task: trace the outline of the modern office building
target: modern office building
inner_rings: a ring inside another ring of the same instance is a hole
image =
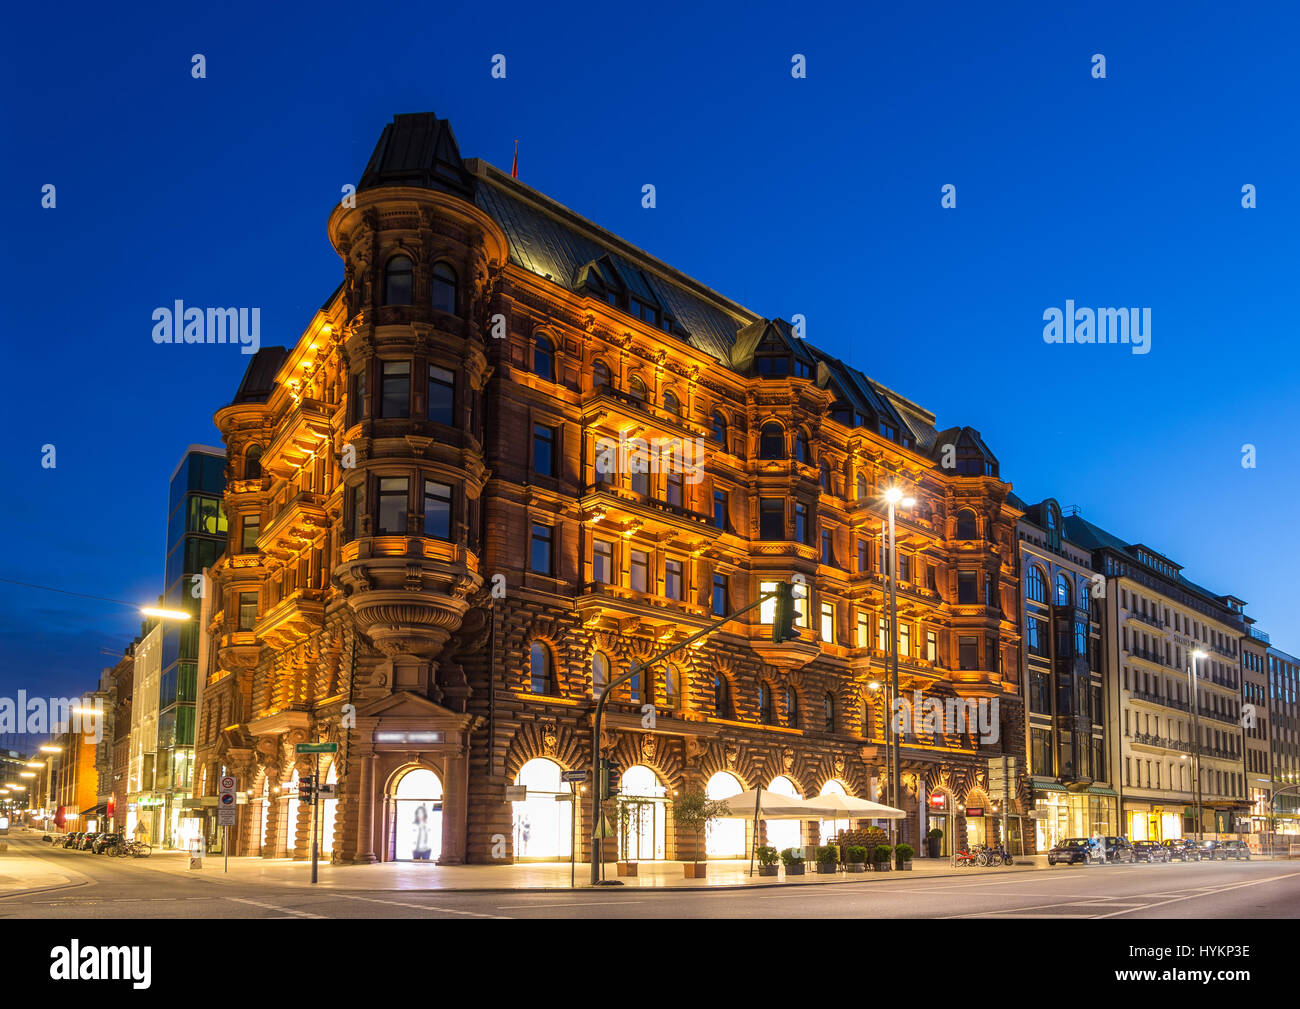
[[[339,789],[326,811],[325,845],[335,860],[477,862],[569,856],[575,835],[585,859],[594,825],[582,803],[562,803],[561,772],[591,768],[593,698],[615,674],[733,613],[722,629],[619,688],[597,745],[616,764],[623,795],[606,855],[634,860],[695,857],[697,838],[674,827],[673,796],[695,785],[719,799],[756,785],[790,794],[885,797],[889,765],[883,685],[896,645],[901,699],[929,708],[904,722],[900,754],[901,837],[915,845],[931,826],[957,845],[994,839],[1006,811],[988,788],[988,758],[1024,752],[1015,509],[994,455],[972,427],[938,427],[935,414],[812,346],[787,322],[763,318],[485,163],[461,158],[448,123],[428,114],[398,116],[382,135],[350,205],[336,208],[327,229],[342,262],[342,281],[291,348],[262,348],[231,403],[216,414],[229,462],[229,548],[212,573],[217,601],[198,737],[197,789],[210,796],[226,772],[246,791],[233,852],[307,857],[311,812],[296,785],[317,763],[295,752],[299,742],[335,742],[319,773]],[[805,583],[797,641],[772,642],[773,603],[739,614],[779,581]],[[882,542],[888,489],[906,494],[897,511],[897,633],[892,632]],[[780,848],[847,825],[771,821],[763,835]],[[705,854],[742,855],[744,827],[710,831]],[[985,726],[924,716],[945,705],[976,713]],[[507,801],[507,787],[526,786],[526,798]]]
[[[1118,793],[1112,785],[1105,698],[1111,688],[1105,665],[1100,602],[1093,596],[1099,581],[1091,566],[1092,551],[1069,540],[1060,504],[1052,498],[1031,506],[1013,497],[1013,503],[1024,513],[1018,523],[1018,571],[1021,588],[1021,632],[1028,768],[1037,851],[1044,852],[1064,838],[1116,833],[1119,824]]]
[[[164,846],[187,848],[198,838],[198,825],[184,805],[193,792],[194,734],[200,628],[200,605],[203,590],[202,574],[226,548],[226,521],[222,508],[225,460],[223,449],[191,444],[177,466],[170,479],[166,545],[164,604],[168,609],[183,610],[192,614],[188,621],[165,620],[163,625],[154,786],[163,800],[162,835],[157,835]]]
[[[1242,600],[1212,593],[1184,577],[1178,564],[1144,544],[1126,542],[1077,516],[1066,516],[1065,529],[1071,541],[1092,551],[1092,568],[1105,576],[1103,635],[1112,687],[1106,699],[1112,732],[1108,757],[1121,795],[1121,832],[1132,840],[1163,839],[1197,833],[1237,834],[1239,820],[1249,816],[1241,722],[1242,684],[1240,641],[1247,628]]]
[[[1268,650],[1268,703],[1269,709],[1274,829],[1276,833],[1291,835],[1300,834],[1300,658],[1270,646]]]
[[[1247,632],[1241,639],[1242,687],[1242,726],[1245,749],[1245,772],[1250,810],[1242,827],[1251,834],[1264,834],[1270,831],[1270,809],[1272,794],[1272,765],[1268,686],[1268,660],[1269,636],[1254,626],[1254,621],[1247,618]]]

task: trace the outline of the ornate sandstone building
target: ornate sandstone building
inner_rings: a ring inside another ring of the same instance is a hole
[[[325,802],[323,849],[339,862],[426,858],[451,863],[568,856],[573,837],[586,858],[591,830],[584,803],[561,802],[560,770],[589,769],[594,685],[752,601],[770,583],[801,575],[809,587],[799,641],[772,645],[767,609],[751,612],[621,690],[607,717],[601,745],[620,768],[627,813],[606,853],[632,859],[694,857],[697,840],[673,827],[672,796],[696,783],[718,797],[758,785],[812,796],[827,790],[881,799],[887,770],[882,692],[888,649],[881,541],[884,490],[899,485],[917,502],[898,513],[900,674],[904,695],[998,701],[997,741],[910,724],[901,751],[905,840],[936,824],[958,843],[995,834],[986,758],[1023,751],[1015,510],[991,452],[972,428],[936,429],[934,415],[799,339],[786,322],[761,318],[479,160],[462,160],[448,123],[423,114],[398,116],[383,132],[354,196],[330,214],[328,234],[342,261],[342,281],[291,349],[265,348],[254,357],[234,401],[215,416],[227,447],[229,548],[212,570],[214,602],[196,757],[199,791],[212,796],[224,768],[249,795],[234,832],[234,853],[308,857],[311,807],[296,800],[296,780],[316,769],[293,745],[334,740],[339,752],[320,766],[338,797]],[[705,841],[710,855],[742,855],[746,828],[721,822]],[[637,450],[658,443],[703,448],[698,471]],[[797,844],[801,825],[770,823],[768,840]],[[506,801],[509,785],[527,785],[527,800]]]

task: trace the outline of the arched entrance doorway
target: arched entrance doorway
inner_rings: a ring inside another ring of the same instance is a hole
[[[765,820],[767,844],[780,850],[802,847],[801,821],[795,820]],[[767,788],[771,791],[783,795],[801,799],[803,798],[792,780],[783,775],[773,779]]]
[[[438,774],[427,768],[420,767],[410,769],[399,779],[393,792],[392,845],[392,859],[405,861],[432,862],[440,858],[442,846],[442,808],[443,786]]]
[[[618,821],[619,849],[621,859],[627,861],[663,860],[666,856],[666,790],[652,769],[643,765],[635,765],[627,770],[621,778]]]
[[[930,831],[938,829],[943,834],[938,840],[937,857],[949,857],[953,852],[953,820],[954,798],[947,788],[931,787],[926,796],[926,816],[925,833],[928,854],[928,840]]]
[[[988,844],[997,840],[995,832],[991,829],[993,812],[989,805],[987,798],[982,791],[972,790],[967,796],[963,811],[966,833],[966,843],[967,849]]]
[[[821,844],[830,844],[840,832],[849,830],[850,826],[849,819],[841,819],[821,820],[819,824]],[[847,792],[843,784],[836,779],[830,779],[823,786],[819,794],[823,796],[832,795],[847,796]]]
[[[724,858],[742,858],[746,855],[745,834],[745,821],[737,819],[717,819],[709,822],[705,829],[705,848],[707,857]],[[722,800],[738,794],[744,790],[738,778],[726,771],[718,771],[706,783],[706,797],[712,800]]]
[[[511,803],[515,859],[568,859],[572,853],[574,801],[558,800],[557,795],[572,795],[572,785],[561,781],[562,767],[554,761],[544,758],[534,758],[523,765],[514,780],[514,785],[527,787],[527,800]]]

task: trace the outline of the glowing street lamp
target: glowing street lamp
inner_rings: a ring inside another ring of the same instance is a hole
[[[142,607],[140,611],[143,615],[154,617],[161,619],[170,619],[184,621],[192,619],[192,615],[186,611],[180,610],[175,610],[158,607]]]

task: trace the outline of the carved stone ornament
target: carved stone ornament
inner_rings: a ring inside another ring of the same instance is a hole
[[[655,758],[657,747],[656,737],[652,735],[647,735],[643,737],[641,747],[643,758],[652,762]]]
[[[544,753],[548,755],[555,755],[558,737],[556,725],[552,722],[546,722],[542,728],[542,744]]]

